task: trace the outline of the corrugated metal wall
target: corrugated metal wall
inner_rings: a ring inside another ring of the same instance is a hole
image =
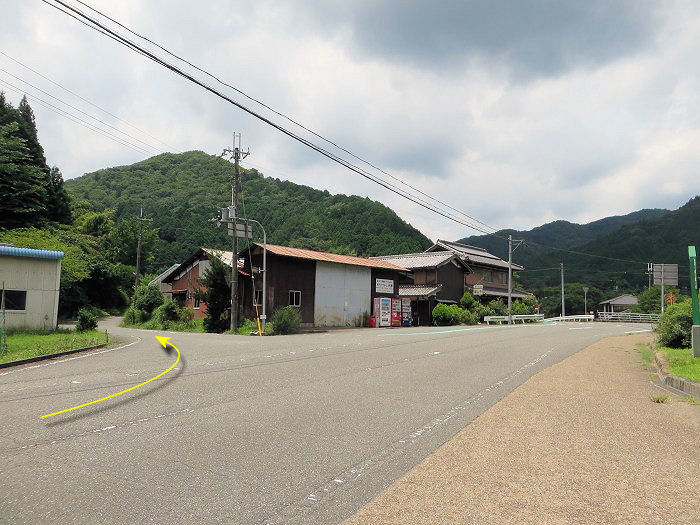
[[[354,326],[357,319],[361,318],[362,314],[371,312],[371,268],[354,266],[316,261],[314,305],[314,326]]]

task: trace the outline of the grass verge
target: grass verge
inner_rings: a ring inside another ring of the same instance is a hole
[[[170,331],[183,332],[204,333],[205,331],[202,319],[197,319],[186,322],[176,321],[167,321],[159,322],[153,319],[142,323],[129,324],[122,322],[120,326],[131,328],[144,329],[159,331]]]
[[[7,352],[0,354],[0,363],[6,363],[68,351],[84,348],[106,343],[108,339],[106,332],[94,331],[78,332],[66,329],[59,329],[51,331],[16,331],[7,334]]]
[[[692,353],[692,349],[680,349],[661,347],[657,349],[665,354],[668,364],[670,374],[687,379],[691,381],[700,383],[700,358],[694,357]]]
[[[648,344],[639,344],[635,346],[638,353],[639,353],[643,361],[644,369],[650,371],[654,370],[654,366],[653,362],[654,358],[654,351],[652,346]]]

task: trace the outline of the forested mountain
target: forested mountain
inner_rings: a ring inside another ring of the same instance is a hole
[[[230,179],[233,168],[228,161],[201,152],[193,151],[179,154],[163,154],[132,165],[100,170],[66,182],[66,189],[79,203],[95,212],[114,209],[113,218],[116,223],[135,218],[141,208],[152,221],[148,226],[158,232],[148,270],[158,271],[184,259],[200,245],[230,249],[230,241],[223,230],[214,228],[209,221],[218,209],[230,204]],[[332,194],[294,183],[264,176],[255,170],[243,170],[240,213],[262,223],[267,230],[268,242],[323,251],[370,256],[423,250],[431,244],[428,238],[400,218],[389,208],[367,198]]]
[[[644,209],[625,215],[608,217],[585,224],[572,223],[564,220],[557,220],[532,229],[523,231],[506,229],[496,232],[501,238],[512,234],[514,239],[522,239],[547,246],[558,248],[569,248],[587,243],[601,236],[612,232],[625,225],[661,217],[670,211],[665,209]],[[458,242],[481,247],[500,257],[507,258],[508,253],[507,243],[493,235],[480,235],[462,238]],[[548,249],[531,244],[529,251],[531,255],[548,252]]]

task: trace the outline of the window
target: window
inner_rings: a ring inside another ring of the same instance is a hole
[[[507,272],[499,272],[497,275],[499,285],[500,284],[507,284],[508,280],[508,276]]]
[[[299,307],[301,306],[301,291],[290,290],[289,293],[289,304],[290,306]]]
[[[490,270],[483,270],[483,281],[486,282],[493,282],[493,278],[492,271]]]
[[[26,310],[26,297],[27,291],[8,290],[4,290],[5,298],[5,310]]]
[[[194,294],[193,303],[193,308],[195,309],[199,309],[200,307],[200,297],[196,294]]]
[[[262,291],[262,289],[256,289],[254,292],[254,305],[258,306],[262,305],[263,296]]]

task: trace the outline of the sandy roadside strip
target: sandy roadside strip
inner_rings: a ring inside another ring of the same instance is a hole
[[[500,401],[352,517],[347,524],[537,523],[631,523],[700,524],[700,407],[671,396],[670,403],[653,403],[649,396],[666,393],[650,382],[649,374],[644,371],[634,345],[652,340],[651,334],[607,338],[536,375]]]

